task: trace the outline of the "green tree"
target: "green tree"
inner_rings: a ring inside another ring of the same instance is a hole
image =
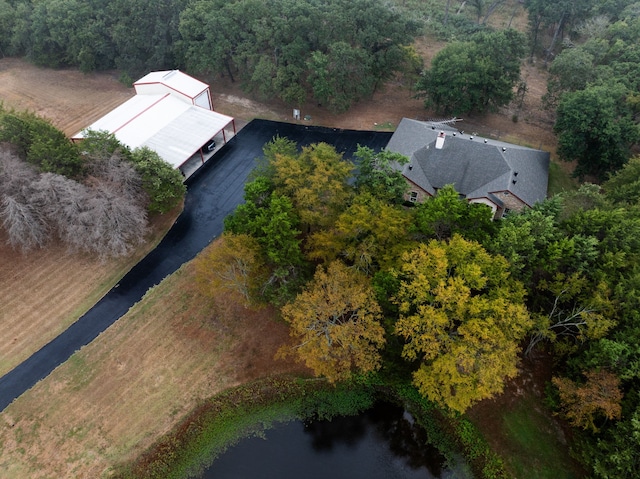
[[[175,168],[164,160],[155,152],[146,147],[135,149],[131,154],[131,160],[142,178],[142,185],[149,198],[149,203],[147,208],[150,213],[166,213],[175,207],[183,200],[186,193],[186,188],[183,182],[184,179],[178,169]]]
[[[312,53],[308,66],[310,71],[309,78],[312,88],[314,98],[321,104],[325,105],[333,112],[340,113],[348,110],[352,103],[369,96],[373,93],[377,78],[369,74],[369,64],[371,60],[367,51],[359,47],[354,47],[343,41],[329,45],[327,53],[316,51]]]
[[[456,234],[448,243],[433,240],[404,255],[402,265],[396,273],[401,282],[396,301],[399,307],[400,317],[396,325],[396,333],[406,340],[402,356],[411,361],[421,361],[418,370],[414,372],[413,381],[423,395],[431,400],[456,411],[463,412],[475,402],[502,392],[505,378],[516,376],[519,344],[532,326],[532,321],[524,304],[525,291],[520,284],[509,277],[508,265],[504,258],[488,254],[478,243],[468,241]]]
[[[377,370],[381,365],[380,349],[385,343],[384,330],[380,323],[381,311],[366,277],[337,261],[330,263],[327,267],[319,266],[313,279],[302,293],[298,294],[295,300],[282,308],[282,317],[291,325],[290,333],[296,343],[293,349],[281,350],[284,355],[293,353],[318,375],[325,377],[331,382],[347,379],[355,372],[365,373]]]
[[[268,98],[278,97],[291,104],[302,104],[308,96],[336,111],[344,110],[353,102],[370,95],[380,83],[408,65],[407,59],[409,51],[402,47],[410,44],[417,32],[418,25],[381,2],[366,0],[333,0],[322,2],[307,0],[239,0],[235,2],[222,2],[218,0],[198,0],[189,4],[181,14],[179,29],[183,39],[180,45],[188,66],[195,71],[215,73],[230,77],[232,81],[239,78],[245,88]]]
[[[184,63],[176,53],[178,42],[180,38],[178,29],[180,12],[186,7],[187,2],[183,0],[138,0],[134,2],[123,0],[112,0],[100,9],[104,17],[104,21],[110,20],[113,24],[109,31],[110,39],[113,45],[113,61],[118,69],[123,70],[131,75],[138,75],[153,70],[181,67]]]
[[[583,48],[578,47],[563,50],[552,63],[549,69],[549,75],[547,85],[547,92],[543,99],[548,107],[555,107],[561,94],[565,92],[577,91],[583,89],[596,78],[595,59],[593,55]]]
[[[446,185],[437,192],[436,196],[430,198],[417,206],[414,215],[415,227],[418,234],[424,237],[442,240],[449,239],[455,234],[459,234],[465,238],[483,243],[491,237],[496,229],[493,220],[493,214],[490,208],[483,204],[474,204],[461,197],[452,185]]]
[[[291,295],[296,293],[304,276],[304,259],[300,247],[301,241],[298,227],[300,221],[289,198],[276,194],[273,190],[273,185],[267,177],[259,177],[245,185],[245,203],[238,206],[233,214],[224,219],[225,231],[236,234],[245,234],[254,238],[260,246],[263,260],[270,272],[262,291],[266,299],[281,304],[289,300]]]
[[[524,52],[524,37],[513,29],[494,32],[481,32],[473,36],[470,41],[450,43],[435,56],[429,70],[425,71],[416,86],[417,91],[425,98],[425,108],[433,107],[440,112],[450,114],[459,114],[469,112],[483,112],[493,110],[510,102],[513,97],[513,89],[520,77],[520,65]]]
[[[399,168],[410,160],[406,156],[386,150],[376,152],[370,148],[359,145],[354,156],[357,166],[355,187],[360,192],[367,192],[375,197],[387,202],[400,205],[404,200],[404,195],[408,189],[408,185]]]
[[[584,454],[591,465],[596,477],[604,479],[623,479],[635,476],[640,466],[640,457],[638,453],[640,446],[640,402],[636,400],[635,409],[604,434],[597,438],[592,446]]]
[[[33,113],[28,112],[6,111],[0,105],[0,142],[8,142],[15,146],[19,156],[40,169],[43,172],[50,172],[63,175],[72,178],[81,176],[83,172],[82,159],[76,146],[67,138],[65,134],[56,128],[47,120],[39,117]]]
[[[640,156],[635,156],[628,161],[623,167],[612,175],[603,185],[606,197],[617,204],[627,205],[631,206],[636,205],[640,205]]]
[[[565,93],[561,98],[557,110],[557,118],[553,130],[558,136],[558,154],[564,161],[578,161],[573,175],[582,178],[586,175],[593,175],[603,180],[606,175],[621,168],[630,156],[630,148],[640,140],[640,131],[633,119],[632,110],[626,101],[627,89],[619,84],[590,86],[583,90]]]
[[[12,36],[11,33],[14,27],[16,20],[16,11],[13,5],[5,0],[0,0],[0,31],[4,32],[0,39],[0,53],[3,57],[8,55],[12,52],[11,41]]]

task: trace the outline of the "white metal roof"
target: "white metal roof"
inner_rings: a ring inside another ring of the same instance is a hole
[[[170,88],[188,96],[194,98],[208,88],[208,85],[178,70],[171,70],[167,71],[158,71],[149,73],[134,83],[134,88],[136,85],[153,84],[162,84]]]
[[[168,94],[161,95],[137,95],[110,112],[87,128],[94,131],[105,130],[114,134],[119,141],[133,149],[146,146],[157,152],[164,160],[177,167],[189,159],[191,155],[200,149],[207,141],[233,121],[233,118],[198,106],[191,105]],[[82,139],[84,130],[73,136],[74,139]]]

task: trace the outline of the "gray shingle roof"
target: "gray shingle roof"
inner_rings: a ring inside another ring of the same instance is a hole
[[[458,130],[444,125],[403,118],[387,146],[388,150],[400,153],[410,158],[410,162],[402,168],[404,176],[431,194],[447,184],[453,184],[457,191],[469,199],[485,197],[497,202],[491,193],[507,191],[516,196],[530,206],[546,198],[548,181],[549,153],[499,141],[460,133]],[[436,138],[441,130],[447,135],[442,149],[435,149]]]

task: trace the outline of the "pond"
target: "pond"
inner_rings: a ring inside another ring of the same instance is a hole
[[[264,433],[264,437],[252,437],[244,439],[217,458],[200,478],[204,479],[360,479],[472,478],[463,461],[446,468],[444,458],[434,447],[427,444],[427,434],[413,422],[413,418],[401,408],[389,403],[377,403],[372,409],[358,416],[338,417],[330,421],[314,421],[307,423],[296,421],[277,425]]]

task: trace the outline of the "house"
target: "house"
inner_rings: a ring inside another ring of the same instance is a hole
[[[235,122],[234,118],[214,112],[210,90],[208,85],[178,70],[151,72],[134,83],[136,95],[95,122],[72,137],[73,141],[81,141],[86,130],[101,130],[113,133],[119,141],[133,149],[140,147],[148,147],[166,161],[184,172],[187,162],[191,165],[196,161],[198,167],[211,157],[216,144],[223,145],[236,134]]]
[[[448,184],[453,184],[456,190],[470,202],[486,204],[491,208],[496,219],[512,209],[518,211],[546,199],[550,156],[547,152],[464,133],[443,123],[425,122],[404,118],[386,146],[388,150],[407,156],[411,160],[400,168],[410,187],[405,199],[412,202],[420,202],[436,194],[438,190]]]

